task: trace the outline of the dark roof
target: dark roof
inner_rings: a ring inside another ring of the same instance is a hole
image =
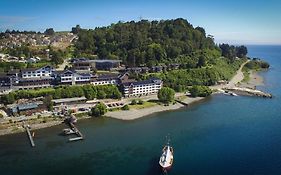
[[[92,62],[101,63],[109,62],[112,63],[119,63],[123,61],[121,60],[91,60]]]
[[[97,78],[97,80],[102,80],[107,79],[105,80],[111,79],[115,79],[119,77],[119,75],[117,74],[101,74],[103,75],[99,75]]]
[[[134,85],[132,86],[143,85],[155,83],[155,81],[163,81],[161,79],[155,78],[149,78],[151,79],[141,81],[133,82],[129,82],[123,83],[123,86],[129,86]]]
[[[33,78],[20,78],[19,81],[22,82],[28,82],[42,80],[42,81],[45,80],[51,80],[54,78],[52,77],[35,77]]]

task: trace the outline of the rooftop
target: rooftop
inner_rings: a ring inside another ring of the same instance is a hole
[[[74,102],[78,101],[87,100],[86,97],[76,97],[72,98],[65,98],[52,100],[52,102],[57,103],[61,103]]]

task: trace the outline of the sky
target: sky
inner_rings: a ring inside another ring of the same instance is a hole
[[[119,21],[129,21],[133,20],[137,21],[141,19],[154,20],[183,18],[188,20],[194,27],[200,26],[205,28],[207,34],[214,35],[216,43],[243,44],[276,45],[281,45],[281,0],[257,0],[253,1],[247,0],[151,0],[141,0],[137,1],[131,0],[40,0],[0,0],[0,31],[5,31],[6,29],[43,31],[47,28],[54,28],[55,31],[68,31],[78,23],[83,28],[93,28],[102,26],[106,26]]]

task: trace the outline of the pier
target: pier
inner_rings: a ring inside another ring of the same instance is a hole
[[[25,129],[27,133],[28,137],[30,141],[31,146],[34,147],[35,147],[35,144],[32,136],[30,130],[30,126],[25,124],[24,122],[23,126]]]
[[[65,133],[66,135],[70,135],[74,134],[78,136],[77,137],[69,138],[70,143],[72,141],[74,141],[83,140],[84,138],[83,134],[80,131],[75,125],[74,122],[75,124],[77,120],[74,116],[70,116],[72,117],[65,119],[65,122],[69,127],[70,128],[68,132],[65,132]],[[64,129],[64,131],[68,130],[66,129]]]
[[[231,88],[224,88],[223,90],[234,92],[239,95],[242,95],[255,96],[267,98],[271,98],[273,97],[272,94],[260,91],[260,90],[251,89],[247,88],[233,87]]]

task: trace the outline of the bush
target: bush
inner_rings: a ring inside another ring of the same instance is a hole
[[[129,108],[130,110],[129,105],[125,105],[120,109],[125,110],[129,110]]]
[[[91,114],[90,112],[91,116],[99,117],[102,116],[107,112],[107,108],[105,104],[103,103],[98,103],[96,106],[91,109]]]
[[[140,99],[138,102],[139,105],[143,105],[144,103],[144,101]]]
[[[199,86],[196,85],[192,86],[189,90],[189,91],[192,97],[206,97],[212,94],[212,91],[209,87],[205,86]]]
[[[131,105],[136,105],[137,104],[137,100],[135,99],[134,98],[131,102]]]

